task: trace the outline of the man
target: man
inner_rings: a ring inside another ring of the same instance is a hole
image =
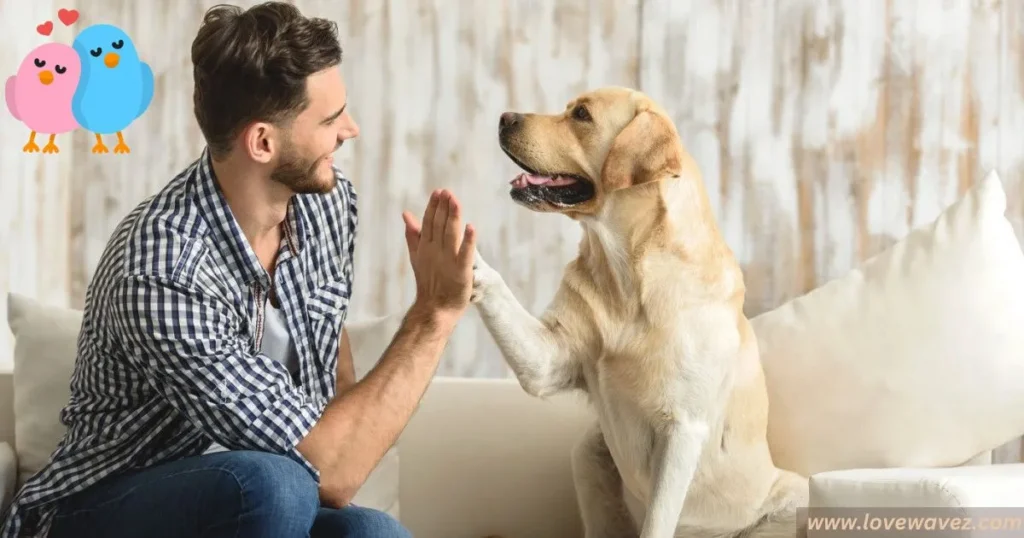
[[[356,384],[344,323],[352,290],[357,214],[354,186],[332,166],[332,152],[359,132],[350,115],[340,68],[341,50],[333,23],[304,17],[287,3],[268,3],[246,10],[220,6],[208,12],[193,44],[195,114],[208,146],[201,156],[157,194],[134,209],[116,229],[89,287],[70,400],[61,417],[69,430],[47,466],[22,488],[6,518],[3,536],[98,537],[406,537],[409,533],[385,513],[350,505],[350,500],[405,426],[432,376],[450,334],[467,307],[471,291],[475,232],[462,224],[458,200],[445,191],[432,193],[421,223],[405,211],[406,240],[418,292],[400,328],[375,368]]]

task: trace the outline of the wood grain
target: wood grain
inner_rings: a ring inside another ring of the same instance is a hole
[[[67,270],[72,263],[69,257],[69,209],[73,146],[70,134],[61,135],[54,140],[61,152],[55,154],[23,153],[22,148],[29,141],[30,130],[9,114],[5,99],[0,101],[0,191],[0,311],[6,316],[7,290],[14,290],[54,304],[68,304],[70,285]],[[74,32],[56,21],[57,6],[46,0],[28,3],[0,0],[0,47],[6,52],[0,56],[0,83],[15,74],[24,56],[35,47],[51,40],[70,42]],[[4,322],[0,328],[0,365],[10,367],[13,342],[8,325]],[[37,34],[34,28],[48,19],[55,22],[52,34],[48,37]],[[47,137],[39,134],[36,139],[41,148]]]
[[[361,223],[353,317],[399,312],[413,299],[413,285],[402,235],[401,210],[421,212],[432,188],[452,188],[480,233],[480,247],[529,311],[540,312],[551,298],[565,264],[574,256],[579,230],[568,219],[528,212],[510,201],[506,184],[516,170],[496,146],[497,119],[502,111],[557,111],[576,93],[605,84],[638,86],[670,109],[688,147],[701,165],[723,230],[746,270],[749,315],[756,315],[840,275],[934,217],[990,168],[1000,171],[1009,194],[1008,216],[1019,234],[1024,233],[1024,144],[1019,133],[1024,132],[1024,3],[993,0],[523,0],[486,3],[472,0],[356,1],[308,0],[296,2],[305,13],[337,20],[345,53],[343,68],[351,110],[363,134],[339,150],[338,161],[360,192]],[[149,111],[125,131],[131,155],[92,155],[93,135],[82,130],[59,138],[60,155],[23,154],[28,131],[7,113],[0,114],[0,296],[12,289],[57,304],[81,306],[89,280],[113,227],[134,205],[157,190],[197,156],[203,142],[192,115],[190,45],[203,12],[217,1],[140,3],[127,0],[81,0],[63,3],[0,0],[0,73],[6,79],[31,48],[47,40],[71,42],[74,31],[94,22],[112,22],[127,30],[156,75],[155,96]],[[505,376],[508,372],[473,310],[450,343],[438,372],[458,376]],[[33,32],[36,23],[55,18],[57,7],[78,7],[82,20],[45,38]],[[0,365],[10,365],[12,344],[8,327],[0,326]],[[1018,442],[996,457],[1020,458]]]
[[[361,137],[342,149],[341,163],[360,191],[362,238],[358,247],[353,315],[376,315],[403,310],[414,298],[414,282],[409,268],[400,213],[405,208],[420,216],[432,189],[451,188],[463,203],[467,220],[477,227],[481,253],[506,274],[509,285],[528,310],[540,311],[552,297],[563,267],[572,258],[580,232],[568,219],[529,212],[509,200],[507,183],[517,171],[496,145],[499,113],[509,109],[559,111],[574,94],[600,84],[637,85],[637,0],[611,2],[550,0],[493,4],[434,0],[418,2],[412,13],[405,2],[350,3],[343,12],[332,12],[334,4],[326,1],[309,11],[341,21],[342,45],[349,51],[343,64],[353,115],[362,127]],[[461,376],[504,376],[508,372],[474,310],[457,329],[438,371]]]

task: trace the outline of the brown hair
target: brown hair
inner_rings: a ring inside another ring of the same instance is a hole
[[[257,121],[285,124],[308,105],[306,78],[316,72],[341,63],[342,53],[335,23],[321,18],[306,18],[293,5],[281,2],[266,2],[244,10],[238,6],[218,5],[208,10],[193,42],[191,51],[194,81],[194,114],[213,156],[221,156],[228,152],[233,138],[250,122]]]

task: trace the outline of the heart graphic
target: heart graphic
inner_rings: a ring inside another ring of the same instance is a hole
[[[36,28],[38,33],[42,35],[46,36],[50,35],[53,29],[53,25],[52,21],[48,21],[43,24],[38,25]]]
[[[72,9],[70,10],[61,8],[58,12],[58,17],[65,26],[69,26],[78,20],[79,14],[78,10]]]

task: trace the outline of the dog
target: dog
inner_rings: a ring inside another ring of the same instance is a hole
[[[644,93],[627,87],[604,87],[576,96],[561,113],[502,113],[497,136],[501,150],[524,172],[511,181],[510,199],[531,211],[560,213],[580,223],[583,232],[577,257],[566,266],[562,281],[545,313],[535,318],[518,302],[501,276],[476,252],[471,301],[524,391],[538,398],[572,390],[585,394],[597,417],[571,453],[572,474],[586,538],[790,536],[805,535],[796,512],[807,504],[808,478],[775,466],[767,442],[768,398],[755,335],[743,311],[745,287],[742,271],[718,229],[700,172],[665,110]],[[627,492],[642,508],[629,504]]]

